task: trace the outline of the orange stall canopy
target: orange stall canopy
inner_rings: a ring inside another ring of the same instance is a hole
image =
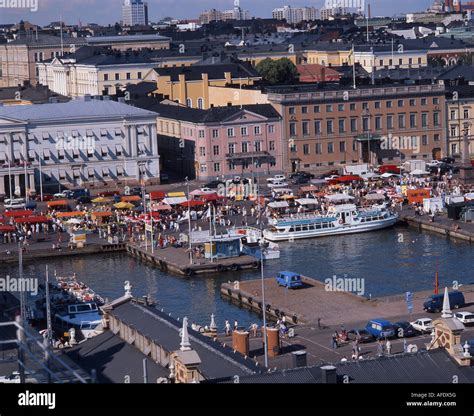
[[[31,217],[18,218],[14,219],[17,224],[28,223],[47,223],[49,220],[50,219],[46,216],[29,216]]]
[[[423,188],[425,189],[407,190],[407,197],[409,204],[412,204],[423,203],[423,200],[431,197],[431,190],[427,188]]]
[[[48,208],[61,207],[67,206],[68,205],[68,201],[66,200],[56,200],[54,201],[49,201],[47,204]]]
[[[30,216],[34,213],[33,212],[32,210],[20,210],[16,211],[8,211],[4,213],[5,217],[11,218],[26,217]]]
[[[121,202],[131,202],[140,201],[142,198],[140,196],[136,195],[131,195],[133,196],[124,196],[121,198]]]
[[[64,212],[58,213],[56,214],[56,218],[62,218],[79,217],[84,216],[84,212],[80,211],[75,211],[71,212]]]

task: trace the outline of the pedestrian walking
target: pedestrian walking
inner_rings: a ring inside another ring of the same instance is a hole
[[[230,323],[227,319],[225,322],[225,332],[226,336],[229,336],[231,332],[231,328]]]

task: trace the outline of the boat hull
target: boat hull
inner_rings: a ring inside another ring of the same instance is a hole
[[[388,219],[361,225],[349,225],[336,228],[316,230],[287,233],[283,233],[273,232],[269,230],[264,230],[264,238],[269,241],[275,242],[286,241],[290,241],[300,239],[306,239],[339,235],[362,233],[388,228],[393,226],[397,223],[398,217],[393,217]]]

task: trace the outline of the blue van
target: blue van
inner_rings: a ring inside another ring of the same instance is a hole
[[[392,324],[388,321],[383,319],[375,319],[368,322],[366,326],[366,330],[373,336],[377,339],[389,338],[393,338],[395,335],[395,331]]]
[[[276,281],[279,286],[283,286],[291,289],[298,288],[302,287],[303,283],[300,275],[292,272],[284,271],[279,273],[276,279]]]
[[[432,312],[436,313],[441,311],[443,307],[444,294],[434,294],[427,298],[423,305],[424,306],[424,310],[428,312]],[[465,306],[465,299],[463,293],[458,291],[454,291],[448,293],[450,303],[450,307],[456,309],[461,308]]]

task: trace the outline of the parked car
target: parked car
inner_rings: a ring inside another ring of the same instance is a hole
[[[217,189],[218,188],[221,186],[225,186],[225,183],[221,181],[217,180],[214,180],[204,185],[205,188]]]
[[[429,168],[433,167],[437,167],[441,165],[443,162],[439,160],[433,160],[429,162],[428,161],[427,165]]]
[[[72,198],[73,194],[73,192],[71,191],[62,191],[62,192],[54,194],[54,198],[59,199],[67,199]]]
[[[365,329],[351,329],[353,330],[348,331],[348,336],[349,340],[358,340],[360,344],[361,343],[366,343],[371,342],[375,339],[371,333],[370,333]]]
[[[91,198],[88,196],[82,196],[78,198],[77,197],[76,202],[78,204],[88,204],[92,202]]]
[[[43,194],[43,201],[46,202],[52,201],[54,199],[54,195],[50,194]],[[41,195],[37,195],[36,199],[37,201],[41,201]]]
[[[339,175],[331,175],[326,177],[325,176],[324,180],[329,181],[336,179],[340,177]]]
[[[455,158],[451,157],[445,157],[441,159],[441,162],[448,163],[446,164],[451,164],[455,163]]]
[[[298,288],[302,287],[303,283],[300,275],[296,273],[284,271],[279,273],[276,279],[277,283],[279,286],[283,286],[291,289]]]
[[[375,319],[368,322],[366,326],[366,330],[376,339],[391,338],[395,336],[395,332],[392,325],[389,321],[382,319]]]
[[[37,207],[37,202],[33,200],[28,201],[25,205],[25,209],[30,210],[35,210]]]
[[[423,304],[424,310],[428,312],[432,312],[436,313],[441,311],[443,306],[443,302],[444,294],[434,294],[427,298]],[[448,294],[451,307],[455,309],[461,308],[465,306],[465,299],[463,293],[458,291],[453,291]]]
[[[462,311],[464,312],[456,312],[454,315],[454,317],[460,321],[465,325],[467,326],[472,325],[474,324],[474,313],[466,311]]]
[[[433,328],[432,319],[428,318],[421,318],[410,323],[413,328],[420,333],[430,333],[434,327]]]
[[[469,340],[465,341],[468,343],[469,347],[469,351],[472,356],[474,356],[474,339]]]
[[[20,382],[20,374],[18,371],[14,371],[11,375],[7,376],[0,376],[0,384],[19,384]],[[37,384],[40,382],[36,376],[28,371],[25,371],[25,382],[28,384]]]
[[[204,187],[199,189],[201,190],[199,191],[206,193],[215,193],[216,191],[216,189],[213,189],[208,187]]]
[[[286,180],[286,176],[282,174],[277,174],[279,175],[275,175],[272,177],[267,179],[267,182],[282,182]]]
[[[297,185],[304,184],[308,183],[310,179],[308,177],[304,176],[296,176],[291,179],[291,183]]]
[[[288,183],[287,182],[275,181],[276,182],[271,182],[266,185],[270,188],[287,187],[288,185]]]
[[[25,203],[25,199],[23,198],[8,198],[4,200],[5,205],[6,204],[14,204]]]
[[[26,208],[26,204],[23,202],[24,203],[16,202],[9,202],[11,203],[6,203],[4,204],[4,208],[7,210],[25,209]]]
[[[395,331],[395,335],[399,338],[406,338],[415,336],[417,333],[416,331],[410,323],[406,321],[400,321],[393,324],[393,327]]]

